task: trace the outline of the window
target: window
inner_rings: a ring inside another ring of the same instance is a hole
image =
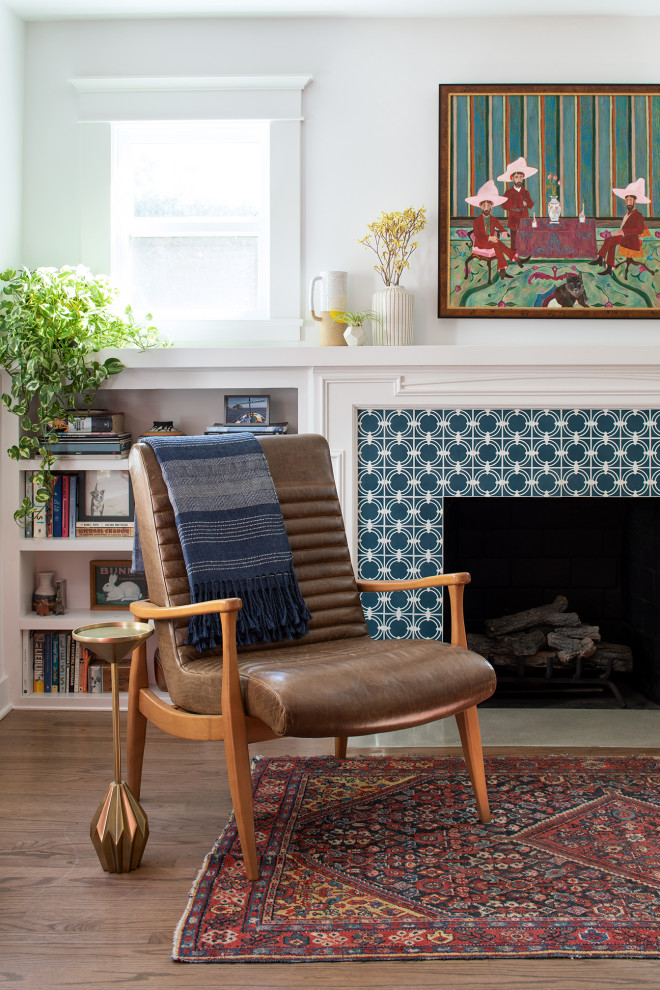
[[[294,342],[301,338],[301,146],[302,92],[311,79],[306,76],[245,77],[81,78],[70,80],[78,96],[81,143],[80,173],[81,261],[96,271],[108,271],[139,318],[151,311],[156,325],[178,345]]]
[[[165,319],[239,320],[269,318],[269,127],[264,121],[113,122],[112,225],[112,279],[136,308],[158,313]]]

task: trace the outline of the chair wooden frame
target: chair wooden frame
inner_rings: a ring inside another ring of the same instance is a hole
[[[259,878],[259,869],[255,841],[250,762],[248,743],[279,738],[262,720],[245,715],[242,699],[236,643],[236,618],[242,604],[240,599],[234,598],[172,607],[159,607],[146,600],[131,603],[130,610],[140,620],[169,620],[216,612],[220,614],[223,634],[221,715],[191,714],[161,699],[149,686],[145,643],[138,647],[132,656],[129,686],[127,729],[127,776],[130,789],[139,801],[147,722],[152,723],[166,733],[185,739],[212,741],[224,740],[230,789],[247,876],[251,881]],[[463,611],[464,586],[470,582],[470,575],[463,572],[403,581],[357,581],[358,592],[410,590],[433,587],[449,587],[452,644],[467,647]],[[466,764],[481,821],[487,823],[490,817],[477,708],[473,706],[455,714]],[[346,758],[347,737],[336,737],[335,757]]]

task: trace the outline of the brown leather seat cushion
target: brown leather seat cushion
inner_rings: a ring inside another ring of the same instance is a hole
[[[460,647],[433,641],[411,640],[375,641],[366,636],[353,639],[315,643],[312,649],[308,646],[293,646],[241,655],[239,659],[242,690],[247,714],[262,719],[276,734],[306,737],[357,735],[423,724],[475,705],[491,695],[495,687],[495,674],[490,664],[480,656]],[[209,712],[220,712],[221,673],[217,656],[199,659],[190,664],[189,671],[208,679],[214,684],[207,697],[214,700]],[[196,690],[195,701],[199,705],[199,694]]]

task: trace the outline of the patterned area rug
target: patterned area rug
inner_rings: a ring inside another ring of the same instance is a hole
[[[349,960],[544,957],[605,957],[652,958],[660,956],[660,761],[649,758],[490,758],[485,761],[493,819],[487,826],[478,821],[463,758],[375,757],[340,761],[330,758],[271,758],[257,760],[253,775],[262,878],[255,883],[246,882],[233,818],[205,862],[175,936],[173,959],[190,962],[311,962]]]

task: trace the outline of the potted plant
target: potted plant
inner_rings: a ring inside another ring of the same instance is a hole
[[[8,269],[0,274],[0,367],[8,373],[11,381],[9,392],[2,394],[2,402],[20,421],[20,439],[6,451],[13,460],[40,457],[40,468],[32,477],[37,487],[34,502],[26,496],[14,514],[16,521],[24,525],[51,497],[55,480],[51,472],[55,457],[49,446],[58,438],[53,426],[59,420],[66,419],[72,409],[86,411],[91,407],[99,387],[108,378],[121,372],[125,366],[114,356],[98,361],[94,355],[107,348],[137,347],[143,349],[166,344],[155,327],[137,324],[129,306],[120,314],[113,307],[117,293],[105,275],[94,276],[85,266],[60,268]]]
[[[374,324],[380,322],[380,317],[374,311],[344,311],[342,312],[333,312],[332,317],[336,322],[347,325],[344,333],[344,337],[348,345],[354,346],[366,343],[366,332],[364,328],[364,323],[371,320]]]
[[[412,239],[423,229],[427,222],[425,207],[417,209],[410,207],[401,212],[383,212],[376,221],[368,225],[369,234],[358,242],[375,252],[379,263],[373,267],[382,277],[385,288],[373,294],[372,306],[381,318],[380,333],[374,336],[374,343],[393,344],[411,344],[413,336],[413,297],[400,283],[401,276],[409,266],[409,258],[419,244]]]

